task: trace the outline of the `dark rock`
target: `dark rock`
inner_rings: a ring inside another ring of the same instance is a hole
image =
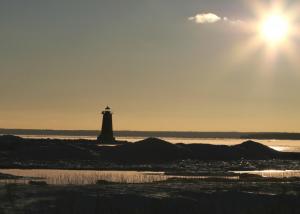
[[[144,140],[135,143],[118,146],[111,148],[106,152],[105,157],[112,160],[117,161],[128,163],[135,162],[153,163],[171,161],[184,158],[186,155],[186,150],[177,145],[168,142],[160,139],[154,138],[149,138]]]

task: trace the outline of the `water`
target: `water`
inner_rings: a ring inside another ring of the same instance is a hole
[[[64,170],[42,169],[0,169],[0,173],[12,175],[25,177],[30,178],[24,181],[33,179],[44,180],[49,184],[59,185],[64,184],[74,184],[78,185],[95,184],[100,180],[122,183],[148,183],[157,181],[166,180],[167,178],[160,172],[155,173],[151,172],[127,171],[108,171],[86,170]]]
[[[1,173],[25,177],[20,179],[6,179],[2,180],[2,183],[27,183],[32,180],[46,181],[47,184],[56,185],[82,185],[95,184],[99,181],[106,181],[118,183],[149,183],[161,181],[164,181],[170,178],[191,179],[199,180],[212,178],[215,179],[215,178],[229,180],[239,180],[239,174],[253,174],[268,178],[286,178],[295,177],[300,178],[300,170],[264,170],[242,171],[232,171],[237,174],[228,176],[224,175],[214,176],[210,175],[202,176],[169,175],[167,175],[163,172],[137,171],[115,171],[83,170],[67,170],[45,169],[0,169],[0,173]]]
[[[226,145],[234,145],[239,144],[247,140],[242,139],[234,139],[214,138],[160,138],[162,139],[172,143],[181,143],[190,144],[194,143],[197,144],[201,143],[203,144]],[[300,152],[300,140],[264,140],[250,139],[259,142],[272,148],[279,151],[288,152]],[[30,138],[40,138],[63,139],[84,139],[95,140],[96,138],[97,137],[89,136],[66,136],[56,135],[58,136],[52,135],[20,135],[21,137]],[[134,142],[141,140],[145,139],[144,138],[138,137],[118,137],[117,140],[127,141]]]
[[[45,180],[48,184],[57,185],[82,185],[95,184],[99,181],[106,181],[118,183],[150,183],[160,181],[164,181],[170,178],[193,179],[217,178],[221,177],[225,179],[238,179],[238,176],[201,176],[167,175],[163,172],[137,171],[110,171],[88,170],[64,170],[42,169],[0,169],[0,173],[12,175],[26,177],[21,179],[6,179],[1,183],[27,183],[31,180]]]
[[[267,178],[288,178],[295,177],[300,178],[300,170],[255,170],[253,171],[234,171],[235,173],[240,174],[252,174],[261,176]]]

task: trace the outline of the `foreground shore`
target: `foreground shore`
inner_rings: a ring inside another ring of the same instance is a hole
[[[171,144],[159,139],[151,138],[131,144],[127,143],[114,146],[99,146],[95,141],[81,140],[25,139],[13,136],[0,136],[0,169],[53,169],[102,170],[136,170],[159,171],[163,172],[167,175],[174,175],[185,176],[185,179],[179,178],[167,178],[166,180],[135,184],[131,183],[113,182],[98,179],[96,183],[87,185],[61,184],[54,185],[44,180],[26,178],[30,182],[21,184],[16,181],[24,179],[10,174],[0,174],[0,213],[40,213],[51,214],[102,213],[113,214],[122,213],[127,214],[137,213],[141,214],[156,213],[161,214],[171,213],[236,214],[300,214],[300,177],[265,178],[258,175],[246,174],[237,175],[232,171],[273,169],[284,170],[300,170],[300,155],[296,153],[287,153],[279,152],[256,142],[249,141],[233,146]],[[228,177],[236,175],[237,179],[228,179]],[[192,179],[193,176],[201,176],[201,179]]]
[[[22,185],[6,184],[8,185],[0,185],[0,213],[43,213],[48,214],[103,213],[109,214],[116,213],[122,213],[127,214],[137,213],[141,214],[152,213],[188,213],[221,214],[225,213],[236,214],[252,214],[256,213],[273,214],[296,214],[300,213],[300,183],[296,182],[258,181],[229,181],[225,182],[219,181],[169,180],[169,181],[147,184],[116,184],[101,182],[97,185],[79,186],[56,186],[40,184]]]

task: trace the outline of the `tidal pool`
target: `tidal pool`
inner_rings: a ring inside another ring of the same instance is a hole
[[[0,173],[12,175],[17,176],[23,177],[19,179],[3,179],[1,183],[27,183],[31,180],[40,180],[45,181],[49,184],[56,185],[82,185],[95,184],[99,181],[106,181],[118,183],[150,183],[160,181],[164,181],[171,178],[190,179],[222,178],[225,179],[238,179],[238,176],[196,176],[174,175],[167,175],[163,172],[143,171],[118,171],[80,170],[64,170],[42,169],[0,169]]]
[[[255,170],[253,171],[233,171],[234,173],[241,174],[252,174],[261,176],[267,178],[290,178],[295,177],[300,178],[300,170]]]
[[[155,172],[127,171],[108,171],[86,170],[64,170],[42,169],[0,169],[0,173],[24,177],[21,179],[16,179],[20,181],[33,180],[31,179],[40,180],[45,180],[48,184],[61,185],[72,184],[79,185],[94,184],[98,182],[96,181],[103,180],[112,182],[125,183],[146,183],[165,180],[168,178],[161,172]]]
[[[0,173],[12,175],[16,176],[20,176],[20,178],[12,179],[4,179],[0,180],[1,183],[27,183],[32,180],[43,181],[47,182],[47,184],[56,185],[84,185],[95,184],[99,181],[105,181],[119,183],[149,183],[161,181],[164,181],[171,178],[186,179],[193,179],[197,180],[212,179],[239,180],[239,174],[253,174],[268,178],[268,177],[279,178],[300,177],[300,170],[265,170],[243,171],[231,171],[231,173],[235,173],[235,175],[220,175],[216,176],[212,175],[169,175],[164,172],[142,171],[131,171],[87,170],[67,170],[45,169],[0,169]]]

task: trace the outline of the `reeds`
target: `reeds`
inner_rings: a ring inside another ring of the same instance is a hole
[[[23,170],[16,169],[12,170],[4,170],[6,173],[21,176],[28,177],[28,180],[32,180],[34,178],[39,180],[44,179],[48,184],[59,185],[81,185],[96,184],[100,180],[118,183],[148,183],[166,180],[169,177],[161,173],[153,174],[149,174],[145,172],[131,171],[104,171],[82,170],[45,170],[41,169],[35,170]],[[13,183],[12,179],[11,181],[7,183]]]
[[[1,183],[19,183],[23,184],[28,183],[32,180],[38,181],[44,181],[48,184],[57,185],[88,185],[100,183],[97,181],[106,181],[112,183],[151,183],[155,182],[164,181],[168,179],[191,180],[216,180],[220,181],[231,180],[239,180],[239,173],[245,173],[246,171],[240,171],[235,175],[229,175],[231,176],[223,175],[167,175],[162,172],[153,172],[131,171],[108,171],[86,170],[63,170],[41,169],[8,169],[0,171],[3,173],[9,174],[17,176],[21,176],[24,178],[16,179],[6,179],[1,181]],[[252,174],[256,174],[263,177],[278,178],[287,178],[292,177],[299,176],[300,171],[283,171],[270,170],[266,171],[248,171],[248,173]]]

